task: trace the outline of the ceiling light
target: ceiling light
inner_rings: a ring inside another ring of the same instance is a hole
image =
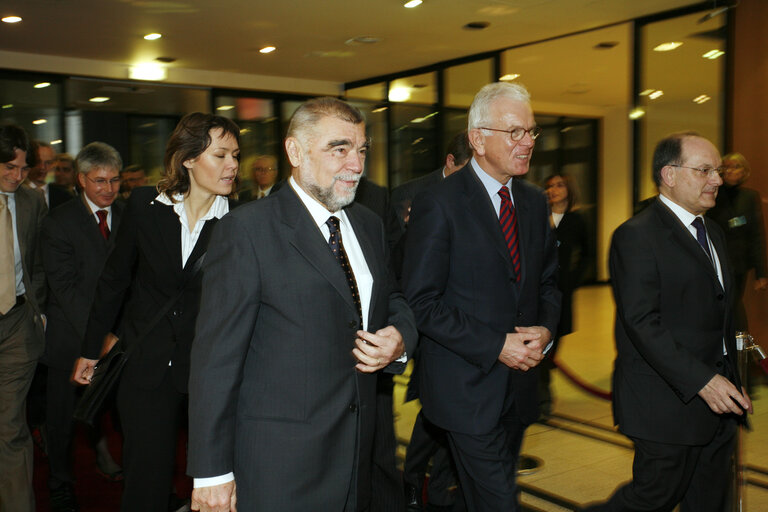
[[[48,87],[52,84],[49,82],[41,82],[34,85],[34,88],[39,89]]]
[[[407,2],[404,5],[405,8],[413,8],[418,6],[422,4],[422,0],[411,0]]]
[[[2,109],[8,109],[13,108],[13,104],[3,104],[2,107]]]
[[[267,46],[260,49],[259,52],[263,54],[268,54],[274,52],[276,49],[276,47],[272,46]]]
[[[648,97],[652,100],[654,100],[660,97],[664,94],[662,90],[656,90],[648,95]]]
[[[656,91],[654,90],[656,89],[647,89],[639,93],[639,96],[647,96]]]
[[[225,111],[232,110],[234,107],[234,105],[224,105],[217,107],[217,110],[221,111]]]
[[[645,111],[641,108],[636,108],[629,112],[629,117],[631,120],[635,120],[639,119],[645,115]]]
[[[158,33],[149,33],[142,37],[146,40],[156,40],[161,38],[162,36],[162,34]]]
[[[1,18],[2,22],[12,24],[17,23],[22,21],[22,18],[18,16],[15,16],[11,15],[13,16],[8,16]]]
[[[373,113],[378,113],[383,112],[387,110],[387,107],[380,107],[370,111]]]
[[[462,28],[466,29],[467,30],[481,30],[487,28],[490,24],[489,22],[479,21],[475,21],[477,22],[472,22],[465,24]]]
[[[88,100],[91,102],[96,103],[102,103],[110,100],[110,98],[108,97],[101,96],[95,96],[97,97],[92,97]]]
[[[39,119],[32,121],[33,124],[38,125],[44,124],[48,122],[47,121],[46,119]]]
[[[345,42],[346,45],[353,46],[364,44],[374,44],[382,41],[381,37],[371,36],[359,36],[346,40]]]
[[[665,52],[674,50],[682,45],[684,43],[676,41],[671,42],[666,42],[658,45],[652,50],[659,52]]]
[[[703,94],[691,100],[695,103],[700,104],[701,104],[705,103],[711,99],[712,98],[705,94]]]
[[[240,134],[245,134],[250,132],[250,129],[248,128],[243,128],[241,129],[240,130]]]
[[[51,145],[55,145],[60,144],[63,142],[61,139],[57,139],[50,142]]]
[[[167,75],[165,68],[154,63],[143,63],[133,66],[131,66],[129,70],[129,78],[137,80],[148,80],[157,81],[164,80]]]
[[[722,56],[725,52],[721,50],[717,49],[714,49],[702,55],[702,57],[710,60],[714,60]]]
[[[406,101],[411,98],[411,93],[409,88],[405,87],[393,87],[389,92],[388,97],[390,101],[395,102],[401,102]]]
[[[506,74],[499,78],[500,81],[511,81],[516,79],[521,75],[519,74]]]
[[[418,124],[424,122],[425,120],[425,118],[421,117],[417,117],[419,118],[415,118],[410,121],[412,123]]]

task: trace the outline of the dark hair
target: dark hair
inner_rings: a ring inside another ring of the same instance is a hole
[[[446,155],[453,155],[455,164],[462,163],[466,163],[472,156],[472,148],[469,142],[466,129],[453,137],[450,142],[447,148]]]
[[[122,169],[119,172],[119,173],[121,177],[126,173],[141,172],[145,174],[146,175],[145,169],[140,165],[136,164],[132,164],[127,166],[126,166]]]
[[[673,164],[681,165],[682,157],[682,143],[685,138],[690,137],[701,137],[697,132],[691,131],[674,133],[660,140],[657,144],[653,154],[652,166],[653,180],[657,187],[661,185],[661,171],[663,167]]]
[[[0,162],[5,163],[14,160],[16,149],[22,150],[29,155],[30,151],[31,141],[25,130],[21,126],[9,124],[0,126]]]
[[[365,118],[359,109],[339,99],[331,97],[320,97],[308,101],[304,103],[296,110],[291,118],[287,132],[287,137],[307,138],[320,120],[326,117],[334,117],[353,124],[359,124],[364,122]]]
[[[173,202],[173,196],[177,194],[185,194],[189,191],[190,185],[189,171],[182,165],[185,161],[197,158],[209,147],[212,141],[210,131],[216,129],[221,129],[222,137],[231,136],[240,144],[240,128],[231,120],[224,117],[206,113],[194,112],[183,117],[176,127],[167,144],[164,160],[164,174],[157,186],[158,191],[166,194]],[[235,183],[232,189],[234,196],[239,180],[239,173],[235,179]]]
[[[578,192],[574,181],[567,174],[559,173],[553,173],[544,180],[545,190],[550,180],[559,177],[563,180],[568,194],[567,201],[566,212],[572,210],[577,205],[578,199]]]

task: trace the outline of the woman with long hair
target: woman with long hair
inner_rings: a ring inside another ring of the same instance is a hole
[[[166,512],[172,495],[178,428],[185,420],[190,353],[199,306],[201,289],[201,268],[214,223],[229,211],[228,197],[235,193],[239,167],[239,128],[229,119],[209,114],[190,113],[181,120],[168,141],[164,162],[164,176],[156,188],[144,187],[133,190],[117,237],[116,246],[101,275],[91,312],[81,357],[75,369],[75,380],[83,385],[89,383],[104,340],[120,325],[120,343],[131,350],[117,389],[117,403],[124,435],[123,462],[125,484],[121,511]]]

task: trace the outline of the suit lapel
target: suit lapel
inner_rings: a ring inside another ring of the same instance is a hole
[[[184,267],[184,272],[187,273],[194,267],[197,260],[207,251],[208,243],[215,225],[218,220],[215,217],[206,221],[205,222],[191,254]]]
[[[333,255],[322,233],[291,186],[288,184],[275,193],[275,198],[281,201],[282,216],[283,222],[290,231],[288,240],[313,268],[327,280],[354,311],[356,307],[341,267]]]
[[[159,214],[155,216],[157,220],[155,232],[156,237],[162,240],[161,244],[165,247],[168,255],[168,261],[171,262],[171,267],[178,271],[182,271],[181,244],[181,226],[178,215],[175,212],[173,206],[163,204],[156,200],[152,200],[151,205],[154,208],[160,209]]]
[[[27,238],[27,234],[31,232],[30,228],[32,221],[32,206],[31,201],[35,200],[34,196],[28,195],[26,190],[22,190],[20,186],[15,195],[16,209],[16,223],[17,233],[24,274],[29,275],[26,266]],[[37,194],[35,191],[30,193]]]

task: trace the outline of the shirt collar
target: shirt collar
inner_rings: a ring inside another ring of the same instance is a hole
[[[473,170],[478,177],[485,188],[489,196],[493,197],[497,195],[502,185],[482,169],[478,162],[477,162],[474,157],[471,160],[471,165]],[[505,185],[510,191],[510,196],[512,199],[512,203],[514,204],[514,198],[512,198],[511,189],[512,178],[511,177]]]
[[[111,212],[111,205],[107,207],[103,208],[100,207],[95,204],[88,198],[87,194],[83,193],[83,197],[92,214],[95,214],[97,211],[102,210],[106,210],[108,213]]]
[[[667,197],[660,193],[659,196],[660,200],[672,211],[685,226],[690,226],[693,221],[696,217],[702,217],[693,214],[673,201]]]
[[[341,210],[334,212],[329,212],[327,208],[301,188],[298,183],[294,179],[292,175],[288,181],[291,186],[307,209],[318,227],[322,227],[331,216],[335,216],[343,222],[346,222],[346,217],[345,212]]]
[[[229,204],[227,199],[223,196],[217,195],[208,211],[199,221],[206,221],[214,218],[221,218],[229,212]],[[162,192],[154,199],[162,204],[173,207],[174,211],[178,216],[186,221],[184,203],[184,195],[179,193],[173,195],[173,202],[165,192]]]

